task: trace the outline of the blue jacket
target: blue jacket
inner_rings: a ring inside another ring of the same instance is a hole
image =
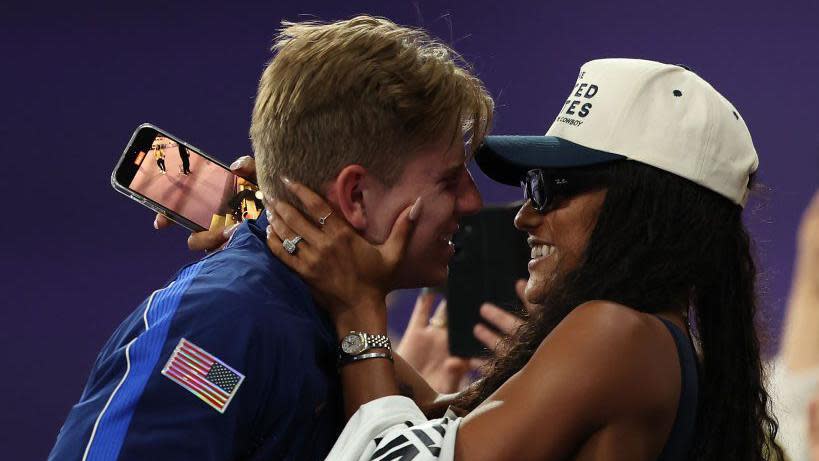
[[[341,392],[336,366],[336,334],[327,317],[314,305],[306,284],[271,254],[265,243],[266,218],[241,224],[226,248],[180,270],[170,284],[154,292],[117,329],[98,356],[79,402],[72,407],[48,460],[145,460],[324,459],[344,425]]]

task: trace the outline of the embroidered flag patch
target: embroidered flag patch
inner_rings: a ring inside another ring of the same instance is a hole
[[[181,386],[221,413],[225,411],[245,377],[241,374],[220,360],[186,339],[182,338],[176,347],[161,373]]]

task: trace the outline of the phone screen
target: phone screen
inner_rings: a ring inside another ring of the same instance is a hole
[[[170,217],[193,230],[203,230],[215,225],[230,225],[245,219],[256,219],[263,206],[258,188],[255,184],[232,173],[228,168],[174,137],[155,128],[142,126],[138,129],[120,161],[114,176],[118,185],[137,194],[136,199],[152,208],[147,201],[159,206],[159,211],[170,213]]]

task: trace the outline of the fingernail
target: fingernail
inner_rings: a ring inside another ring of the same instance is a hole
[[[285,176],[280,176],[280,180],[288,187],[290,187],[292,184],[291,180]]]
[[[154,222],[153,220],[153,225],[154,229],[158,230],[159,229],[158,218],[159,217],[155,217]]]
[[[434,292],[433,291],[432,288],[428,287],[423,287],[420,292],[419,295],[421,296],[425,296],[430,294]]]
[[[224,229],[222,233],[225,238],[230,238],[232,235],[236,230],[240,224],[241,223],[236,223],[231,226]]]
[[[273,218],[273,216],[270,210],[268,209],[266,209],[265,212],[268,222],[271,222]]]
[[[230,165],[230,170],[234,170],[238,169],[243,166],[246,161],[247,157],[243,156],[236,160]]]
[[[410,221],[415,221],[419,215],[421,210],[421,197],[418,197],[411,209],[408,217]]]

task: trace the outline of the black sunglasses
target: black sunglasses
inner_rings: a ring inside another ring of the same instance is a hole
[[[532,169],[521,179],[521,184],[524,194],[524,200],[529,200],[531,205],[537,212],[544,214],[553,209],[560,198],[567,198],[590,189],[596,185],[596,181],[577,175],[573,175],[568,171]]]

